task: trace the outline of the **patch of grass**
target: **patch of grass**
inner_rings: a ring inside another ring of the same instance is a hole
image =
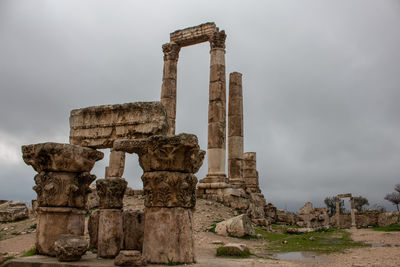
[[[21,257],[27,257],[32,256],[36,254],[36,247],[34,247],[30,249],[22,254]]]
[[[392,224],[388,226],[382,227],[373,227],[373,230],[378,231],[384,231],[389,232],[396,231],[400,231],[400,224],[398,223],[394,224]]]
[[[37,228],[37,224],[35,223],[33,224],[28,228],[31,229],[32,229],[32,230]]]
[[[256,233],[262,235],[263,239],[269,241],[267,248],[270,251],[283,252],[306,251],[311,251],[321,253],[326,253],[341,252],[348,248],[368,246],[367,244],[352,241],[350,233],[343,230],[332,229],[327,231],[319,231],[301,234],[286,234],[283,228],[283,233],[275,232],[268,232],[263,229],[256,229]]]
[[[172,259],[168,259],[167,267],[168,266],[172,266],[183,265],[183,263],[174,262]]]
[[[250,252],[248,248],[246,247],[242,252],[241,250],[229,247],[225,247],[221,246],[222,247],[218,247],[216,251],[216,256],[223,256],[232,257],[247,258],[250,256]]]

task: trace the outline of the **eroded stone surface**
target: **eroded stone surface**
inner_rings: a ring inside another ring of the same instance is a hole
[[[25,203],[19,202],[9,201],[4,202],[6,203],[0,204],[0,222],[10,222],[16,220],[24,219],[29,217],[29,212],[27,207]]]
[[[145,199],[145,207],[182,207],[191,208],[195,206],[196,201],[195,194],[197,179],[194,174],[188,173],[160,171],[156,172],[145,172],[142,176]]]
[[[123,210],[123,221],[124,243],[123,248],[127,250],[133,250],[142,251],[143,245],[144,230],[144,226],[145,220],[144,211],[138,210]]]
[[[126,140],[116,141],[114,145],[114,150],[123,151],[130,153],[137,153],[139,156],[139,162],[144,172],[155,171],[174,171],[181,172],[196,173],[202,165],[205,153],[204,151],[200,150],[197,137],[191,134],[181,134],[173,136],[153,136],[146,139]]]
[[[152,135],[165,135],[168,130],[167,114],[163,105],[159,102],[138,102],[122,104],[97,106],[73,110],[71,111],[70,120],[70,143],[86,147],[101,148],[112,148],[114,141],[122,139],[146,138]]]
[[[93,250],[97,251],[98,241],[98,236],[99,216],[99,210],[96,210],[92,211],[89,217],[88,224],[88,231],[90,240],[89,243],[89,247]]]
[[[90,192],[89,186],[97,177],[87,172],[80,173],[60,172],[45,172],[43,171],[35,176],[35,182],[36,184],[33,188],[37,194],[38,205],[42,207],[64,207],[85,208],[88,193]]]
[[[133,250],[121,250],[117,257],[115,258],[114,263],[115,265],[120,266],[130,266],[135,267],[140,266],[144,266],[146,265],[146,261],[142,256],[140,252],[141,251]]]
[[[99,213],[98,236],[98,256],[104,258],[113,258],[117,256],[123,245],[123,235],[122,212],[120,209],[101,209]]]
[[[255,232],[252,226],[250,219],[244,214],[242,214],[219,223],[216,225],[215,232],[220,235],[227,236],[232,236],[239,237],[250,236],[255,235]]]
[[[167,263],[171,260],[178,263],[195,263],[194,241],[192,225],[193,219],[192,209],[180,208],[171,208],[145,207],[145,227],[144,232],[143,255],[148,262],[155,263]]]
[[[38,207],[38,215],[36,247],[38,254],[40,254],[52,256],[56,256],[56,253],[54,245],[55,240],[61,235],[66,234],[71,234],[73,235],[84,236],[85,218],[86,211],[78,209],[70,208],[62,208],[42,207]]]
[[[123,198],[127,185],[127,180],[120,178],[108,178],[106,179],[97,179],[96,184],[97,192],[99,196],[99,207],[102,209],[121,209],[123,205]]]
[[[79,261],[81,258],[86,252],[88,244],[84,236],[68,235],[62,235],[57,238],[57,239],[54,244],[57,258],[60,261]]]
[[[68,144],[48,142],[46,143],[35,144],[22,146],[23,159],[26,164],[30,165],[39,173],[43,171],[66,172],[90,172],[96,161],[101,160],[104,155],[102,152],[92,149]]]

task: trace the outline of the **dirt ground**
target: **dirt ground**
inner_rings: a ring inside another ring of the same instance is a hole
[[[345,251],[345,253],[338,253],[327,255],[310,255],[301,252],[295,253],[293,259],[285,260],[273,259],[275,255],[269,255],[265,248],[268,242],[264,240],[251,239],[247,240],[220,236],[208,231],[213,223],[229,218],[235,215],[235,211],[218,203],[206,200],[198,199],[194,216],[194,227],[195,243],[198,263],[193,266],[312,266],[352,266],[356,267],[367,266],[400,266],[400,232],[386,232],[374,231],[371,229],[362,229],[348,230],[352,235],[353,240],[372,244],[372,247],[353,248]],[[28,250],[34,246],[35,236],[35,218],[31,218],[26,220],[18,222],[0,224],[0,256],[17,256]],[[243,243],[247,245],[252,253],[259,256],[253,256],[247,259],[218,258],[215,256],[216,248],[220,246],[219,242],[228,243]],[[135,209],[143,209],[143,197],[125,197],[125,207]]]

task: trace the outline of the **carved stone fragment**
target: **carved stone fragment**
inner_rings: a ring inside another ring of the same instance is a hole
[[[23,159],[25,163],[32,166],[39,173],[43,171],[66,172],[89,172],[93,167],[96,161],[101,160],[104,155],[102,152],[92,149],[68,144],[55,143],[50,142],[44,143],[22,146]]]
[[[116,141],[114,145],[114,150],[124,151],[130,153],[137,153],[139,156],[139,162],[144,172],[155,171],[171,171],[195,173],[199,170],[203,162],[205,152],[200,149],[196,135],[188,134],[180,134],[175,136],[153,136],[146,139],[126,140]]]
[[[99,205],[100,209],[121,209],[123,206],[123,198],[127,185],[127,180],[120,178],[108,178],[106,179],[97,179],[96,184],[97,192],[99,196]]]
[[[87,196],[90,191],[89,186],[91,182],[95,180],[96,176],[95,175],[91,175],[87,172],[80,173],[58,172],[41,172],[35,176],[35,180],[36,184],[33,188],[37,194],[38,205],[42,207],[64,207],[85,208],[85,204],[87,200]]]
[[[196,202],[195,193],[197,179],[194,174],[188,173],[160,171],[156,172],[145,172],[142,177],[145,199],[145,207],[183,207],[190,208],[194,207]]]

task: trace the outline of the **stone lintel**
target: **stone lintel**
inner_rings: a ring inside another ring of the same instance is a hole
[[[351,193],[348,193],[344,194],[338,194],[337,197],[339,198],[343,198],[352,197],[352,194]]]
[[[220,30],[216,26],[214,22],[209,22],[200,25],[187,28],[175,31],[170,34],[170,41],[176,43],[182,47],[193,45],[203,42],[209,41],[212,36],[213,36],[214,32],[218,32]]]

